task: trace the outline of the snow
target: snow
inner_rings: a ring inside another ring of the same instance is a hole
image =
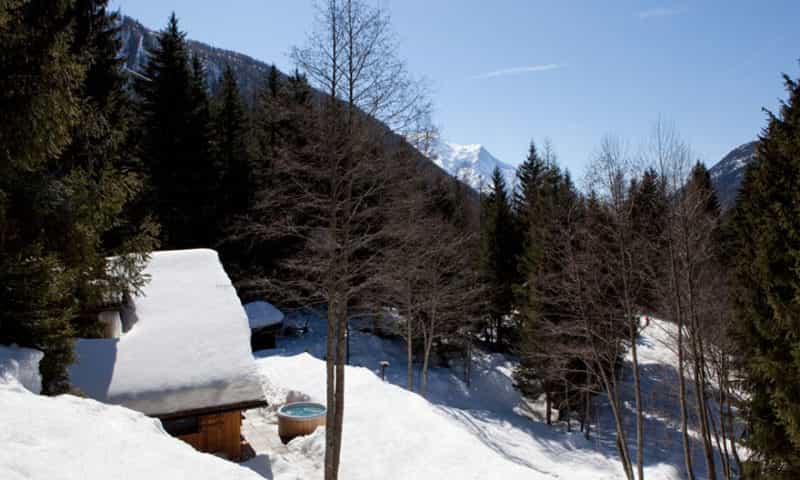
[[[76,346],[77,361],[69,370],[71,383],[92,398],[108,403],[119,404],[152,415],[259,400],[263,398],[260,379],[250,348],[250,331],[246,315],[236,293],[214,250],[190,250],[154,252],[144,272],[150,279],[142,294],[133,300],[137,322],[118,339],[80,339]]]
[[[352,366],[346,367],[345,412],[341,471],[343,479],[376,479],[502,478],[599,480],[625,478],[615,447],[613,420],[604,398],[598,397],[594,403],[599,412],[589,441],[579,432],[567,432],[563,422],[548,427],[534,410],[542,406],[525,403],[513,387],[511,376],[516,361],[512,356],[475,351],[472,381],[468,387],[462,380],[461,366],[457,363],[430,369],[428,400],[405,388],[405,351],[402,341],[378,337],[354,324],[350,338]],[[325,403],[325,322],[321,316],[292,314],[285,322],[308,323],[309,331],[305,336],[279,338],[279,348],[256,352],[258,366],[271,383],[268,395],[271,407],[246,412],[243,434],[258,455],[245,464],[269,479],[321,479],[324,450],[324,429],[284,445],[277,438],[276,409],[289,398],[300,398]],[[684,478],[677,401],[672,393],[675,356],[670,347],[674,328],[667,322],[652,320],[640,339],[639,347],[646,416],[645,478],[667,480]],[[629,362],[623,371],[623,401],[629,419],[625,426],[635,455],[632,384]],[[692,431],[697,479],[705,478],[697,432]],[[379,379],[380,361],[389,361],[385,383]]]
[[[538,412],[544,405],[524,401],[514,388],[511,376],[516,363],[515,357],[475,350],[471,385],[464,383],[461,364],[452,360],[448,366],[434,366],[429,373],[428,399],[406,389],[405,346],[400,340],[371,335],[369,322],[355,323],[350,330],[351,366],[346,367],[345,412],[341,471],[343,479],[457,479],[502,478],[599,480],[625,478],[616,448],[613,418],[604,396],[595,398],[596,415],[588,441],[579,431],[568,432],[563,421],[548,427]],[[313,313],[292,313],[284,322],[309,325],[307,335],[279,338],[279,348],[256,352],[258,367],[272,385],[267,393],[271,407],[247,411],[242,433],[258,454],[245,464],[267,478],[278,480],[323,478],[324,428],[284,445],[278,440],[276,411],[282,403],[298,399],[325,403],[325,319]],[[674,324],[651,318],[638,343],[645,416],[645,478],[657,480],[674,480],[685,478],[675,382]],[[631,454],[635,456],[635,425],[630,358],[628,353],[620,382]],[[699,433],[690,427],[696,479],[706,478]],[[379,376],[381,361],[389,361],[385,383]],[[415,382],[419,373],[415,367]]]
[[[41,390],[41,378],[39,370],[39,363],[43,357],[43,353],[38,350],[26,348],[22,348],[15,345],[7,346],[0,345],[0,382],[14,379],[31,392],[38,394]]]
[[[492,185],[491,179],[495,167],[499,168],[504,177],[509,192],[515,183],[515,176],[516,172],[514,167],[499,160],[495,157],[480,144],[457,144],[438,139],[436,139],[432,146],[431,160],[450,175],[459,179],[478,191],[488,191]]]
[[[405,388],[404,344],[399,340],[372,335],[368,323],[353,322],[350,335],[352,365],[347,367],[341,478],[348,480],[383,478],[433,480],[456,477],[460,480],[494,478],[603,480],[625,478],[616,452],[613,422],[604,397],[595,398],[597,414],[588,440],[579,432],[567,432],[563,421],[548,427],[535,412],[542,405],[525,402],[513,387],[511,376],[517,360],[511,356],[475,350],[471,384],[464,383],[460,363],[434,364],[430,372],[428,399]],[[246,412],[242,433],[257,455],[239,466],[199,452],[164,433],[159,422],[132,410],[66,395],[54,398],[34,396],[9,377],[0,386],[0,479],[62,478],[101,479],[110,478],[211,478],[293,480],[322,479],[325,445],[323,427],[286,445],[279,442],[276,410],[286,401],[325,401],[325,318],[312,313],[293,313],[284,321],[308,324],[308,334],[278,339],[280,348],[260,351],[254,363],[271,406]],[[675,382],[674,324],[653,319],[644,329],[638,343],[645,413],[645,478],[657,480],[684,479]],[[621,381],[623,404],[627,418],[625,426],[635,456],[632,392],[628,354]],[[691,430],[697,479],[705,478],[698,432]],[[122,345],[131,334],[146,328],[149,317],[144,314],[134,328],[116,342]],[[377,376],[382,361],[389,363],[385,382]]]
[[[71,480],[144,479],[155,480],[216,480],[220,479],[251,480],[262,478],[253,471],[214,456],[197,452],[189,445],[168,435],[162,428],[160,422],[135,411],[69,395],[46,397],[33,394],[12,379],[0,382],[0,475],[3,480],[33,480],[48,479]]]
[[[284,314],[278,309],[270,303],[263,301],[256,301],[245,304],[244,307],[249,321],[250,329],[256,329],[280,324],[284,319]]]

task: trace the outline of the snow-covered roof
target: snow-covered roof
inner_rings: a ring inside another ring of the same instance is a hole
[[[250,328],[254,329],[276,325],[280,324],[284,319],[284,314],[270,303],[263,301],[256,301],[245,304],[244,308],[248,317]]]
[[[70,382],[92,398],[108,403],[120,404],[151,415],[162,415],[191,410],[211,408],[262,400],[264,396],[250,347],[250,331],[246,315],[236,292],[223,268],[215,250],[188,250],[154,252],[144,272],[151,278],[141,294],[132,300],[136,323],[118,339],[80,339],[76,345],[77,362],[70,367]]]

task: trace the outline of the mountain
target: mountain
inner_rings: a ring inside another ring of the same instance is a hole
[[[251,99],[258,88],[262,85],[271,66],[265,63],[240,53],[213,47],[195,40],[187,40],[190,54],[197,55],[202,61],[206,71],[206,81],[212,92],[216,91],[222,74],[227,64],[233,68],[243,95],[246,99]],[[147,51],[153,49],[157,44],[158,32],[148,29],[131,17],[124,16],[121,21],[119,34],[122,44],[120,55],[125,59],[125,68],[134,74],[144,73],[147,60]]]
[[[499,160],[495,157],[480,144],[469,144],[463,145],[437,140],[433,146],[432,161],[441,168],[452,176],[457,178],[477,191],[486,191],[491,188],[491,180],[494,168],[498,167],[505,178],[509,191],[515,182],[515,168]]]
[[[710,175],[718,196],[720,203],[723,208],[730,208],[734,206],[736,202],[736,197],[743,178],[746,167],[755,159],[755,152],[756,142],[750,142],[742,145],[731,151],[709,170]]]
[[[420,173],[432,181],[449,179],[448,174],[456,177],[476,189],[482,183],[488,187],[494,165],[499,165],[504,172],[509,183],[513,178],[513,168],[499,161],[480,146],[460,145],[442,143],[436,160],[432,161],[422,155],[414,160],[421,166]],[[206,70],[206,81],[211,91],[215,92],[226,65],[231,65],[244,99],[254,99],[256,93],[263,85],[271,65],[240,53],[213,47],[201,42],[188,39],[187,43],[190,54],[196,54],[202,61]],[[125,68],[133,75],[143,75],[147,62],[147,51],[155,48],[157,44],[158,32],[149,29],[131,17],[124,16],[120,23],[121,57],[125,59]],[[401,142],[401,138],[392,132],[387,137],[387,143]],[[477,205],[478,197],[470,195],[469,199]],[[381,124],[377,128],[389,130],[385,125]],[[278,71],[279,75],[285,78],[285,73]],[[317,91],[319,95],[325,96],[325,93]],[[451,166],[446,169],[443,165]]]

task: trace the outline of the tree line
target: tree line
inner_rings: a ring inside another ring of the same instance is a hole
[[[798,475],[798,409],[796,348],[798,292],[798,176],[800,172],[798,82],[784,76],[789,96],[778,114],[768,113],[768,124],[759,138],[756,160],[748,168],[734,209],[722,211],[708,171],[670,126],[659,120],[642,152],[632,155],[623,140],[605,137],[587,171],[584,188],[576,189],[568,172],[559,168],[548,148],[544,155],[531,143],[527,159],[518,168],[515,185],[508,187],[497,169],[481,208],[481,269],[488,303],[481,329],[475,335],[485,343],[520,356],[514,382],[526,398],[546,404],[545,422],[551,423],[553,407],[568,429],[573,418],[588,437],[593,420],[593,396],[606,396],[616,428],[617,448],[627,479],[644,478],[646,434],[637,338],[652,317],[667,319],[676,327],[668,346],[677,353],[676,378],[686,478],[696,478],[695,449],[702,454],[706,478],[793,478]],[[620,382],[625,355],[629,356],[633,387],[631,409],[624,407]],[[636,427],[632,450],[625,427],[628,415]]]

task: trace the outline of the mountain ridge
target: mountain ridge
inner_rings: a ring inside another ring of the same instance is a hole
[[[736,205],[736,200],[746,169],[756,159],[756,141],[752,141],[743,144],[733,149],[709,169],[709,173],[721,206],[726,209],[732,208]]]

